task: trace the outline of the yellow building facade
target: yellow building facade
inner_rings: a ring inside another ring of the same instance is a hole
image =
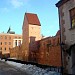
[[[0,50],[2,53],[2,55],[5,55],[10,54],[10,49],[14,47],[18,46],[22,44],[22,35],[15,34],[11,33],[0,33]]]

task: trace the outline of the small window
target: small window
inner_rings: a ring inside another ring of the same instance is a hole
[[[11,39],[11,37],[8,38]]]
[[[2,50],[2,47],[0,47],[0,50]]]
[[[6,46],[5,49],[6,51]]]
[[[21,39],[21,37],[18,38]]]
[[[0,42],[0,45],[2,45],[2,42]]]
[[[1,39],[4,37],[0,36],[0,40]]]
[[[9,42],[9,45],[11,45],[11,42]]]
[[[16,36],[15,39],[17,38]]]
[[[70,16],[71,24],[71,28],[75,28],[75,8],[74,8],[70,10]]]
[[[15,42],[15,46],[17,46],[17,39]]]
[[[10,51],[10,48],[9,49]]]
[[[5,39],[7,39],[7,36],[5,36]]]
[[[7,42],[5,42],[5,45],[7,45]]]
[[[20,47],[21,43],[21,40],[19,40],[18,44]]]

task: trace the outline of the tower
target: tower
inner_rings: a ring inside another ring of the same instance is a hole
[[[25,13],[23,25],[22,29],[23,31],[23,49],[25,53],[25,59],[28,60],[29,52],[33,50],[37,50],[36,40],[37,41],[41,39],[41,34],[40,33],[41,29],[41,25],[39,20],[37,14],[29,13]]]

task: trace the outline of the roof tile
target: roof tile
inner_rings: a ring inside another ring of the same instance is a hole
[[[25,13],[26,16],[29,24],[37,25],[41,26],[40,22],[38,18],[37,14],[29,13]]]

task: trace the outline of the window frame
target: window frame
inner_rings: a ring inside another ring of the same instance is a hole
[[[75,12],[75,7],[73,8],[70,10],[69,9],[70,17],[71,29],[75,28],[75,23],[74,23],[74,27],[72,24],[72,20],[74,19],[74,22],[75,22],[75,13],[73,14],[71,13]]]

